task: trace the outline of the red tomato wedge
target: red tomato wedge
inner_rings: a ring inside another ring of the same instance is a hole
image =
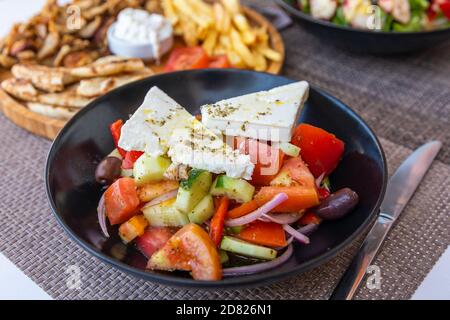
[[[241,138],[236,138],[236,142],[240,152],[244,154],[250,155],[251,162],[255,164],[251,182],[254,185],[260,186],[269,185],[270,181],[277,175],[282,165],[284,157],[284,153],[279,149],[262,142],[256,140]]]
[[[215,56],[210,58],[209,63],[209,68],[230,68],[231,66],[229,62],[228,57],[225,55],[218,55],[220,56]]]
[[[149,227],[144,233],[144,234],[136,239],[136,244],[138,249],[149,259],[154,253],[162,248],[173,235],[175,233],[174,229],[166,227]]]
[[[132,169],[134,166],[134,164],[137,160],[143,153],[144,152],[138,151],[128,151],[125,156],[122,162],[122,168],[125,169]]]
[[[185,47],[183,48],[175,48],[172,52],[169,58],[165,67],[165,71],[168,72],[174,71],[196,69],[200,69],[207,68],[209,64],[209,58],[205,50],[201,47]]]
[[[291,158],[285,161],[278,175],[271,181],[271,185],[289,186],[298,185],[312,188],[316,187],[315,179],[310,171],[307,166],[300,157],[294,157],[296,158]]]
[[[118,143],[120,138],[121,133],[121,129],[123,125],[123,121],[120,119],[110,125],[110,131],[113,138],[114,144],[120,154],[123,158],[125,158],[127,151],[123,150],[122,148],[118,147]]]
[[[217,209],[214,215],[211,220],[210,229],[210,236],[213,242],[218,246],[220,243],[222,239],[224,224],[225,219],[227,214],[229,205],[229,201],[227,197],[221,197],[218,204]]]
[[[121,224],[129,219],[138,213],[138,209],[140,202],[137,193],[137,189],[134,180],[131,178],[125,177],[117,180],[106,190],[104,196],[106,213],[111,225]]]
[[[222,277],[222,270],[219,255],[215,245],[205,230],[193,223],[186,225],[171,237],[163,248],[153,254],[148,263],[147,268],[154,270],[165,270],[169,271],[178,270],[191,271],[193,278],[197,280],[220,280]]]
[[[439,6],[441,10],[446,17],[446,18],[450,20],[450,0],[442,0],[444,1],[440,2]]]
[[[261,206],[270,200],[276,195],[280,193],[286,193],[288,199],[282,203],[272,210],[272,212],[298,212],[305,209],[315,206],[319,204],[319,199],[318,194],[316,188],[307,187],[301,186],[283,187],[279,186],[271,186],[269,187],[262,187],[258,193],[256,194],[255,199],[258,203],[260,207]]]
[[[321,222],[321,218],[317,216],[314,212],[309,211],[309,212],[306,213],[299,219],[298,224],[301,225],[316,224],[320,224]]]
[[[265,222],[256,220],[244,228],[237,236],[239,238],[246,241],[256,244],[271,247],[281,247],[286,245],[286,239],[285,232],[282,225],[276,223],[270,222]]]
[[[336,167],[342,156],[344,151],[344,143],[332,134],[320,128],[318,128],[308,124],[301,124],[295,129],[291,143],[297,146],[301,149],[300,154],[302,158],[306,163],[313,174],[316,178],[324,173],[327,174],[331,173]]]
[[[144,152],[136,151],[128,151],[124,150],[118,146],[118,144],[121,134],[121,130],[123,125],[123,121],[120,119],[110,125],[110,128],[111,134],[113,138],[115,146],[122,157],[123,158],[122,167],[124,169],[132,169],[136,161],[143,153]]]

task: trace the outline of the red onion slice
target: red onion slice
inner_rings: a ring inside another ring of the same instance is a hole
[[[318,229],[319,225],[317,224],[312,223],[307,225],[300,227],[302,228],[297,229],[297,231],[307,236],[308,236]]]
[[[316,187],[319,188],[325,176],[325,172],[321,174],[315,181]]]
[[[280,224],[291,224],[297,221],[301,218],[303,214],[301,213],[281,213],[273,214],[267,213],[269,214],[263,214],[260,220],[274,222]]]
[[[225,226],[232,227],[244,225],[254,221],[259,218],[264,214],[268,213],[280,204],[288,199],[288,196],[284,193],[280,193],[276,195],[272,199],[259,208],[252,212],[242,217],[234,219],[230,219],[225,221]]]
[[[309,244],[310,242],[309,238],[303,234],[296,230],[290,226],[286,224],[287,225],[283,225],[284,230],[295,238],[295,239],[304,244]]]
[[[104,199],[104,194],[103,194],[100,199],[97,207],[98,219],[101,229],[104,235],[108,238],[110,237],[110,236],[107,229],[106,220],[106,209]]]
[[[279,257],[271,261],[256,264],[252,265],[238,267],[224,268],[222,271],[224,276],[236,276],[241,275],[252,274],[272,269],[284,263],[291,257],[293,253],[293,249],[292,245],[289,245],[285,252]]]
[[[178,192],[178,190],[173,190],[158,197],[145,204],[143,208],[144,208],[156,205],[168,200],[176,197]]]

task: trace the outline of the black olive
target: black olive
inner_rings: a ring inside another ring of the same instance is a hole
[[[315,208],[314,212],[321,218],[325,220],[334,220],[339,219],[343,217],[347,214],[358,204],[359,198],[358,194],[352,190],[348,188],[344,188],[337,191],[324,200]]]
[[[99,163],[96,169],[95,173],[95,177],[97,182],[103,185],[109,185],[113,183],[116,179],[120,177],[121,173],[122,160],[118,158],[114,157],[106,157]]]

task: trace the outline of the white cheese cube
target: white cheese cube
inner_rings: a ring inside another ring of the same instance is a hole
[[[272,89],[268,91],[263,91],[249,94],[224,100],[211,104],[205,105],[201,107],[202,119],[203,124],[216,133],[220,133],[229,136],[238,136],[277,142],[289,142],[301,111],[302,107],[308,96],[309,86],[307,82],[301,81]]]

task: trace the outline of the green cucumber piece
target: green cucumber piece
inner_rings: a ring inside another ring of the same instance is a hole
[[[227,253],[225,252],[227,251],[219,250],[220,261],[222,265],[223,264],[224,264],[229,261],[229,257]]]
[[[275,250],[257,245],[252,244],[233,237],[224,236],[221,243],[220,248],[223,250],[243,255],[260,259],[269,260],[276,259],[277,253]]]
[[[151,226],[160,227],[176,227],[183,226],[189,223],[187,215],[179,211],[175,206],[175,199],[170,199],[159,204],[142,209],[145,217],[148,221]]]
[[[192,169],[189,173],[188,179],[184,180],[180,183],[176,200],[176,208],[185,213],[191,212],[198,203],[207,195],[212,183],[212,174],[204,170]]]
[[[217,177],[215,181],[211,190],[211,194],[214,196],[226,196],[229,198],[241,203],[244,203],[252,200],[255,189],[255,187],[246,181],[242,179],[232,178],[225,175],[220,175],[222,176]]]
[[[133,169],[133,174],[135,181],[138,186],[141,186],[148,183],[157,182],[163,179],[164,174],[171,163],[170,159],[161,156],[153,157],[145,153],[137,159],[135,163]]]
[[[212,217],[215,211],[213,198],[212,196],[208,194],[202,199],[188,215],[189,220],[194,223],[201,224]]]
[[[294,157],[298,157],[300,153],[300,148],[295,145],[292,144],[287,142],[282,142],[284,143],[280,143],[280,148],[282,152],[289,156]]]
[[[238,234],[245,228],[242,226],[236,226],[234,227],[226,227],[226,232],[229,234]]]

